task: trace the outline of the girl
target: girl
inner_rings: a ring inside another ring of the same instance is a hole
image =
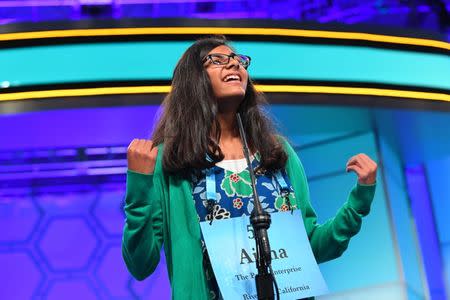
[[[346,202],[333,219],[321,225],[317,224],[317,218],[310,203],[307,180],[300,160],[288,142],[276,133],[270,121],[260,108],[267,103],[262,93],[257,93],[247,71],[251,61],[250,57],[235,53],[224,37],[218,36],[198,40],[187,49],[179,61],[174,71],[171,91],[163,101],[163,113],[151,140],[134,139],[129,146],[127,155],[128,165],[125,213],[126,221],[124,228],[122,251],[125,262],[132,275],[139,280],[143,280],[153,272],[159,262],[161,246],[164,246],[173,299],[213,299],[221,297],[202,240],[199,221],[228,218],[250,213],[253,206],[250,179],[236,122],[236,113],[240,112],[257,176],[257,188],[264,210],[271,212],[300,208],[311,246],[318,263],[324,262],[340,256],[347,248],[350,238],[359,231],[363,216],[368,215],[374,195],[377,164],[365,154],[358,154],[348,160],[346,171],[354,171],[358,177],[357,183],[350,193]],[[205,172],[208,168],[214,172],[216,180],[216,198],[212,203],[205,198]],[[289,190],[287,197],[280,197],[281,186],[275,175],[279,171]]]

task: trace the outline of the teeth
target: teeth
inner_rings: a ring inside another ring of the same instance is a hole
[[[240,77],[237,75],[227,75],[224,80],[226,82],[232,80],[240,80]]]

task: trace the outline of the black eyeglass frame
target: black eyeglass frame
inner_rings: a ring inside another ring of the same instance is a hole
[[[203,59],[203,63],[204,63],[209,59],[213,65],[225,65],[229,64],[231,58],[239,57],[244,59],[242,61],[246,61],[247,58],[248,60],[248,64],[246,65],[242,64],[241,62],[241,60],[237,60],[240,65],[246,69],[250,66],[251,61],[251,57],[246,55],[233,53],[229,54],[217,53],[213,53],[206,55]],[[228,57],[228,59],[226,63],[221,63],[213,60],[213,57],[217,57],[219,56],[224,57]]]

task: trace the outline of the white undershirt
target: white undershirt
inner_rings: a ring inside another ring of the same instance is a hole
[[[241,158],[243,159],[227,160],[223,160],[215,164],[219,167],[232,172],[237,173],[241,172],[247,168],[247,163],[246,158]],[[254,156],[250,156],[250,161],[252,161]]]

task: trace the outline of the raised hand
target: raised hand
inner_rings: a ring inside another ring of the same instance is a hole
[[[133,139],[133,140],[128,147],[127,153],[128,169],[132,171],[144,174],[152,174],[154,171],[158,149],[157,147],[153,147],[153,143],[151,140],[139,139]]]
[[[363,153],[360,153],[350,158],[346,166],[346,172],[353,171],[357,174],[358,178],[358,183],[363,184],[369,185],[375,183],[376,179],[377,169],[377,165],[370,157]]]

